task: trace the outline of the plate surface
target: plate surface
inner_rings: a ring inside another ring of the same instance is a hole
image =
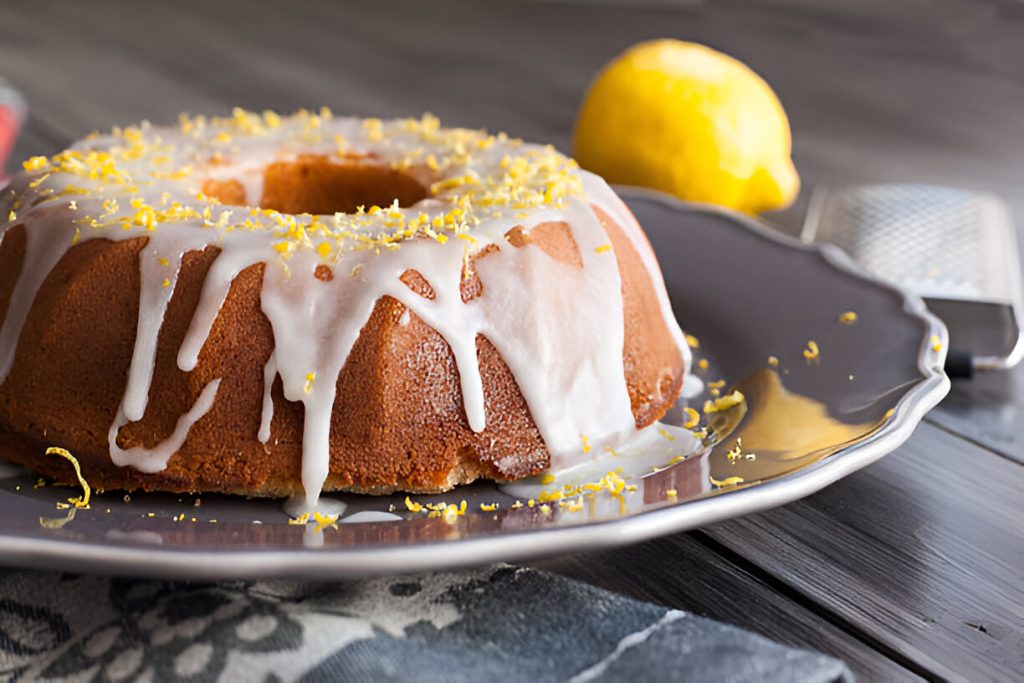
[[[404,497],[335,496],[347,505],[336,526],[290,525],[279,502],[215,496],[104,493],[94,497],[88,510],[58,510],[56,505],[74,493],[63,487],[35,487],[35,476],[10,471],[0,481],[0,556],[4,563],[76,571],[191,578],[226,578],[282,575],[336,577],[428,570],[623,545],[783,504],[816,491],[897,448],[950,387],[942,369],[947,341],[945,328],[918,300],[864,275],[838,250],[804,245],[744,217],[708,207],[685,204],[655,193],[619,188],[645,229],[659,258],[675,311],[685,330],[700,339],[694,357],[708,362],[694,372],[709,385],[703,394],[678,405],[665,421],[681,423],[685,404],[699,409],[723,379],[722,395],[734,386],[747,395],[746,407],[712,415],[719,439],[701,454],[672,463],[672,442],[666,437],[655,460],[665,468],[626,482],[636,487],[613,496],[606,488],[588,497],[513,507],[516,500],[492,484],[473,485],[439,496],[414,496],[415,503],[466,502],[465,514],[449,518],[408,510]],[[857,313],[856,324],[840,324],[839,315],[847,310]],[[818,344],[819,358],[804,358],[809,340]],[[604,455],[608,469],[630,466]]]

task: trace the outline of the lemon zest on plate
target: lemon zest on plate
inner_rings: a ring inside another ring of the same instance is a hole
[[[68,503],[78,509],[88,509],[91,496],[91,489],[88,483],[82,474],[80,465],[78,461],[68,450],[58,447],[49,447],[46,451],[46,455],[58,455],[69,461],[72,465],[79,483],[83,490],[82,496],[76,496],[68,499]]]

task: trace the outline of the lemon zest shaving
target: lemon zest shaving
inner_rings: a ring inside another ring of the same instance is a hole
[[[745,402],[745,397],[739,390],[733,390],[730,394],[711,400],[706,401],[703,407],[703,412],[707,414],[723,411]]]
[[[72,465],[79,483],[83,490],[82,496],[72,497],[68,499],[68,503],[79,509],[88,509],[91,496],[91,489],[88,483],[82,474],[80,465],[78,461],[68,450],[58,447],[49,447],[46,451],[46,455],[58,455],[69,461]]]
[[[742,477],[736,476],[731,476],[721,480],[716,480],[713,476],[709,476],[710,483],[719,488],[731,487],[743,483],[745,481]]]
[[[293,525],[305,525],[309,520],[310,516],[310,512],[303,512],[300,516],[288,520],[288,524]]]

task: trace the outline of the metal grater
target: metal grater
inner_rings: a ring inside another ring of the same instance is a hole
[[[995,196],[965,190],[917,184],[887,184],[851,187],[840,190],[817,190],[813,195],[802,234],[804,242],[831,242],[846,251],[859,265],[872,274],[924,297],[930,307],[949,326],[951,343],[947,371],[952,375],[969,375],[974,370],[1007,369],[1024,357],[1024,298],[1014,229],[1007,206]]]

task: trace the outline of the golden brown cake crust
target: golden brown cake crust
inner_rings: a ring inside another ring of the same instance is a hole
[[[260,307],[263,265],[249,267],[237,276],[193,372],[177,369],[177,354],[196,307],[206,272],[218,255],[216,247],[187,254],[159,337],[154,378],[145,418],[122,428],[118,441],[122,447],[153,446],[165,440],[208,382],[222,378],[213,408],[193,426],[185,442],[163,471],[147,474],[112,464],[106,439],[127,382],[138,316],[140,277],[137,257],[147,238],[115,242],[96,238],[70,248],[44,282],[22,331],[12,371],[0,388],[0,453],[40,473],[67,481],[72,473],[65,460],[44,455],[46,446],[64,446],[75,454],[94,488],[234,493],[251,496],[283,496],[301,493],[302,405],[285,400],[279,377],[273,389],[274,412],[269,443],[257,440],[262,404],[264,367],[274,346],[271,328]],[[467,424],[454,356],[443,338],[398,301],[386,296],[378,301],[337,381],[331,436],[330,472],[324,490],[437,492],[478,479],[514,479],[536,474],[549,466],[550,457],[512,374],[490,341],[478,336],[477,345],[488,419],[484,432],[474,433]],[[664,322],[650,275],[626,234],[608,215],[595,208],[611,240],[621,273],[625,319],[625,373],[636,426],[647,426],[664,414],[678,394],[683,378],[683,359]],[[0,244],[0,323],[6,313],[25,250],[24,227],[15,225]],[[529,239],[552,253],[567,253],[564,231],[534,230]],[[467,272],[462,297],[478,296],[481,284]],[[407,284],[422,295],[430,294],[413,278]]]

